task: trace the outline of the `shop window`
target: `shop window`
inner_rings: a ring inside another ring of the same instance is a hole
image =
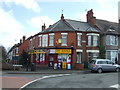
[[[81,52],[77,52],[77,59],[76,63],[81,63],[82,55],[81,57],[82,53]]]
[[[40,63],[43,64],[45,63],[45,54],[40,54]]]

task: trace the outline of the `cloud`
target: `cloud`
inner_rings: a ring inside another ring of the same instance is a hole
[[[1,1],[4,2],[9,8],[12,4],[13,3],[16,5],[21,5],[27,9],[31,10],[35,12],[40,12],[40,7],[37,1],[35,0],[5,0]],[[12,3],[11,4],[11,2],[12,2]]]
[[[103,11],[98,10],[100,11],[95,11],[94,9],[93,13],[94,11],[94,17],[95,15],[96,19],[100,19],[109,21],[114,22],[118,22],[118,14],[117,13],[113,13],[108,11],[103,10],[105,11],[101,10]],[[76,14],[76,17],[80,17],[80,19],[81,21],[85,21],[86,23],[86,16],[87,12],[82,13]]]
[[[97,19],[101,19],[114,22],[118,22],[118,14],[117,13],[113,13],[108,11],[95,11],[94,13],[94,17],[95,15]]]
[[[22,25],[13,17],[12,10],[8,11],[10,12],[5,12],[4,10],[0,8],[0,44],[1,44],[6,47],[10,47],[14,45],[12,44],[19,43],[14,41],[16,40],[15,39],[18,41],[19,41],[19,40],[22,36],[23,35],[24,35],[23,29],[24,31],[24,26]]]
[[[29,25],[37,28],[41,29],[41,27],[45,22],[46,27],[50,27],[48,26],[53,24],[54,22],[55,24],[55,21],[50,19],[48,16],[43,16],[39,17],[34,17],[29,20],[26,21]]]

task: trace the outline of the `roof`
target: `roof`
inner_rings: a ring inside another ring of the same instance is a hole
[[[93,32],[91,31],[95,32],[99,32],[99,30],[98,29],[91,26],[86,22],[76,21],[77,20],[63,19],[65,20],[60,20],[54,24],[49,27],[45,30],[39,33],[55,32],[60,31],[88,31]]]
[[[96,28],[91,26],[86,22],[79,21],[66,19],[67,22],[77,31],[91,31],[89,32],[93,31],[98,32],[100,31]]]
[[[118,23],[108,21],[104,20],[96,19],[96,24],[99,29],[105,34],[118,34]]]

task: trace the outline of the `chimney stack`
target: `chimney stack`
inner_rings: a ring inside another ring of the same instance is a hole
[[[88,11],[86,17],[87,15],[87,23],[88,23],[93,26],[97,25],[96,24],[96,17],[93,16],[94,12],[93,14],[93,9],[92,9]]]
[[[20,39],[20,45],[22,43],[22,39]]]
[[[42,27],[42,31],[46,29],[45,22],[44,25]]]
[[[62,13],[61,18],[61,20],[64,21],[64,15]]]
[[[23,36],[23,44],[25,42],[26,36]]]

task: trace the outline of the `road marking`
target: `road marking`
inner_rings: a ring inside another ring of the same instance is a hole
[[[120,85],[118,84],[116,84],[109,87],[120,89]]]
[[[56,75],[44,76],[41,78],[36,79],[27,83],[21,87],[20,88],[19,90],[20,90],[33,83],[39,80],[40,80],[53,77],[58,77],[63,76],[70,75],[72,74],[58,74],[60,75]]]

